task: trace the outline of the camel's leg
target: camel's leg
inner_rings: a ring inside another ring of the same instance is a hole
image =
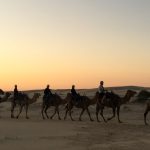
[[[29,105],[27,105],[25,106],[26,112],[26,119],[29,119],[28,114],[28,109]]]
[[[47,111],[49,107],[48,105],[46,106],[44,111],[47,118],[48,120],[49,118],[49,117],[47,113]]]
[[[72,113],[73,105],[69,104],[71,105],[68,105],[68,109],[71,120],[74,121],[74,119],[72,117]]]
[[[80,114],[79,121],[83,121],[82,120],[81,118],[85,110],[83,107],[82,110]]]
[[[67,106],[66,108],[66,112],[65,113],[64,120],[66,120],[67,116],[69,110]]]
[[[71,113],[72,108],[69,109],[69,114],[72,121],[74,121],[74,119],[72,117],[72,111]]]
[[[64,120],[66,120],[68,112],[69,112],[70,117],[72,121],[74,121],[72,117],[71,111],[73,107],[73,106],[69,104],[68,103],[66,107],[66,111],[65,115]]]
[[[21,113],[22,113],[23,105],[21,105],[20,108],[19,113],[16,118],[18,119]]]
[[[113,108],[113,113],[112,117],[111,117],[106,120],[110,120],[114,118],[116,113],[116,108]]]
[[[42,107],[42,108],[41,112],[43,119],[45,119],[44,114],[44,112],[45,106],[43,102]]]
[[[90,121],[94,121],[91,117],[90,110],[89,112],[88,106],[86,109],[90,119]]]
[[[11,118],[14,118],[14,113],[15,103],[12,102],[11,107]]]
[[[57,111],[55,106],[55,110],[53,114],[50,118],[53,119],[54,115],[55,117],[55,115]]]
[[[57,107],[57,109],[58,119],[61,120],[61,118],[59,112],[59,107]]]
[[[144,114],[144,119],[145,125],[149,125],[148,124],[146,120],[147,115],[149,111],[149,108],[147,107]]]
[[[122,123],[120,120],[120,107],[121,106],[117,107],[117,112],[118,122],[121,123]]]
[[[98,115],[100,110],[100,108],[97,104],[96,106],[96,114],[97,122],[100,122]]]
[[[107,122],[103,114],[104,107],[102,107],[101,110],[100,114],[104,121],[105,122]]]

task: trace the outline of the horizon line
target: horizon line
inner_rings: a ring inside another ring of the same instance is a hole
[[[142,88],[140,89],[144,88],[148,88],[149,90],[150,86],[142,86],[128,85],[123,85],[125,86],[121,85],[123,86],[107,86],[109,87],[106,86],[105,88],[128,88],[126,87],[135,88]],[[76,88],[76,90],[94,90],[98,88],[99,87],[95,87],[91,88]],[[27,92],[32,91],[42,91],[45,89],[30,89],[28,90],[18,90],[21,91]],[[55,91],[58,90],[69,90],[72,88],[59,88],[61,89],[57,88],[58,89],[50,89]],[[11,90],[5,90],[11,92],[13,91]]]

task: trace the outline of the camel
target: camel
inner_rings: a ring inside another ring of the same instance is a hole
[[[44,114],[44,112],[46,116],[49,120],[49,117],[47,113],[47,110],[52,106],[56,107],[55,108],[55,110],[53,114],[50,118],[50,119],[54,119],[53,118],[57,112],[58,116],[58,119],[61,120],[61,118],[59,114],[59,106],[61,105],[65,105],[67,102],[67,98],[63,99],[57,94],[55,94],[57,93],[53,94],[52,98],[51,96],[50,99],[46,102],[43,96],[43,101],[41,113],[44,120],[45,119]]]
[[[146,120],[147,115],[150,110],[150,101],[148,101],[146,105],[146,107],[144,115],[144,121],[145,125],[149,125],[148,124]]]
[[[14,101],[13,99],[12,101],[11,116],[11,118],[14,118],[14,114],[13,113],[16,106],[17,105],[19,105],[20,109],[18,114],[16,118],[18,119],[20,115],[22,112],[23,107],[25,107],[26,111],[26,119],[29,119],[28,114],[28,109],[29,105],[35,103],[40,96],[40,93],[34,93],[33,97],[32,98],[28,98],[30,97],[26,94],[24,94],[16,100]]]
[[[98,123],[99,121],[98,115],[100,110],[101,110],[100,114],[102,117],[104,121],[105,122],[106,122],[114,118],[116,113],[116,108],[117,110],[118,122],[121,123],[119,113],[120,115],[120,109],[121,105],[127,103],[130,99],[132,97],[136,94],[136,92],[131,90],[128,90],[125,95],[124,97],[121,97],[116,94],[112,93],[114,92],[109,93],[107,92],[102,99],[97,102],[96,109],[96,116]],[[113,112],[113,113],[112,117],[108,118],[107,121],[105,119],[103,115],[103,111],[105,106],[108,107],[112,108]]]
[[[6,102],[11,94],[12,93],[6,92],[4,96],[5,97],[0,97],[0,103],[5,102]]]
[[[70,117],[73,122],[74,120],[72,117],[72,110],[74,106],[78,108],[81,108],[82,110],[79,117],[79,121],[83,121],[82,120],[81,118],[85,110],[87,111],[90,121],[94,121],[91,117],[90,112],[88,108],[91,104],[92,105],[96,104],[99,96],[99,94],[100,93],[96,92],[95,96],[91,99],[86,96],[80,96],[81,98],[81,100],[78,106],[76,106],[75,101],[72,99],[74,99],[71,93],[68,93],[67,96],[68,101],[67,104],[66,111],[65,115],[64,120],[66,120],[68,112],[69,112]]]

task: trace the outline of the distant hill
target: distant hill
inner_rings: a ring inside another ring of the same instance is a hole
[[[146,87],[134,86],[120,86],[116,87],[108,87],[108,89],[115,90],[144,90],[142,89],[150,90],[150,87]]]
[[[133,90],[137,91],[138,89],[138,91],[143,90],[150,90],[150,87],[146,87],[134,86],[118,86],[114,87],[106,87],[107,90]],[[88,91],[92,92],[97,91],[97,88],[85,89],[87,88],[83,89],[77,89],[77,90],[82,92],[83,91],[87,91],[88,93]],[[41,92],[44,90],[42,89],[34,89],[32,90],[26,90],[22,92]],[[53,91],[66,92],[70,91],[70,89],[52,89]],[[8,91],[11,92],[13,91]]]
[[[114,87],[106,87],[107,90],[136,90],[134,91],[140,90],[138,91],[143,90],[150,90],[150,87],[146,87],[134,86],[118,86]],[[94,89],[79,89],[80,91],[85,90],[91,90],[89,91],[93,90],[94,91],[98,89],[96,88],[92,88]]]

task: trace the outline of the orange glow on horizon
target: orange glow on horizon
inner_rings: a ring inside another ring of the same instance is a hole
[[[148,19],[150,12],[150,2],[142,2],[133,3],[129,0],[116,2],[112,1],[93,1],[89,0],[85,1],[77,1],[73,0],[69,2],[64,2],[63,0],[53,1],[29,0],[31,1],[14,1],[8,0],[0,2],[1,27],[0,30],[0,61],[1,65],[0,72],[0,88],[6,90],[11,90],[14,88],[14,84],[18,84],[18,88],[21,90],[36,89],[43,89],[48,84],[50,84],[52,89],[58,89],[71,88],[71,84],[75,84],[77,89],[82,88],[97,88],[100,80],[105,81],[105,86],[122,86],[126,85],[145,86],[150,87],[150,63],[149,59],[150,53],[150,35],[149,37],[150,30],[149,26],[150,22]]]

